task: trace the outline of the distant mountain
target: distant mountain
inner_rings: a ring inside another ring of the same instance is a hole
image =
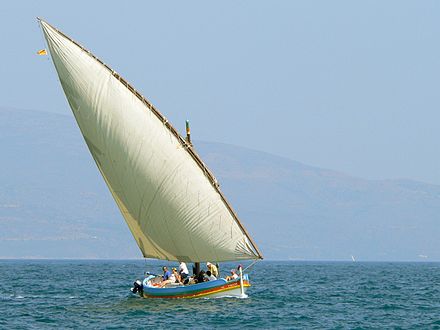
[[[292,259],[351,260],[352,254],[358,260],[440,260],[440,186],[405,180],[372,181],[351,177],[334,171],[317,168],[271,154],[230,145],[195,141],[195,148],[215,174],[222,189],[267,259]],[[43,112],[8,109],[0,109],[0,229],[0,258],[135,258],[141,255],[88,151],[73,117]]]

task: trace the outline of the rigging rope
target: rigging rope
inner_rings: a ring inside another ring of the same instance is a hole
[[[249,269],[255,265],[259,260],[260,262],[260,259],[255,259],[250,265],[243,269],[243,272],[247,270],[248,269]]]

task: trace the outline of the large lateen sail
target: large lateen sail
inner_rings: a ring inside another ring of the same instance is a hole
[[[196,153],[171,125],[146,99],[113,70],[77,43],[44,21],[39,20],[63,89],[87,145],[103,177],[144,256],[152,258],[198,262],[205,261],[220,261],[262,258],[261,254],[220,191],[215,179]]]

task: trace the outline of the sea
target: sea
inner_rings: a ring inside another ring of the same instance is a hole
[[[162,265],[174,264],[148,260],[111,261],[105,260],[0,260],[0,329],[48,329],[71,328],[116,329],[164,329],[168,328],[227,329],[255,328],[264,329],[440,329],[440,263],[336,262],[262,261],[248,269],[252,285],[246,298],[207,298],[170,300],[144,299],[131,293],[130,288],[135,279],[142,278],[145,271],[159,272]],[[237,264],[220,264],[221,272],[225,275]]]

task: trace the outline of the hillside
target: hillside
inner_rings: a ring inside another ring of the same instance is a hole
[[[351,177],[334,171],[314,167],[266,153],[230,145],[195,141],[195,147],[219,180],[222,189],[267,259],[302,259],[349,260],[353,254],[358,260],[440,260],[440,225],[440,186],[405,180],[374,181]],[[0,258],[26,257],[39,258],[125,258],[140,257],[140,253],[93,162],[72,117],[43,112],[6,109],[0,109],[0,146],[2,150],[0,180]]]

